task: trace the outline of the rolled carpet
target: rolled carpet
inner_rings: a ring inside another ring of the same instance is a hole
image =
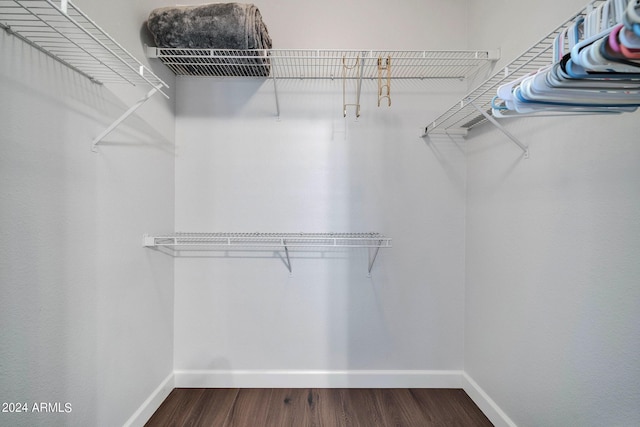
[[[252,4],[230,3],[214,3],[197,6],[186,6],[166,7],[155,9],[151,12],[147,21],[147,26],[153,37],[157,47],[164,48],[243,50],[270,49],[272,44],[267,28],[257,7]],[[209,75],[254,75],[267,76],[269,72],[268,60],[265,56],[254,59],[236,59],[233,63],[226,59],[217,64],[215,60],[206,60],[210,66]],[[195,61],[186,61],[185,66],[194,67],[194,64],[202,64],[203,60],[199,59]],[[248,53],[240,53],[239,56],[246,56]],[[263,54],[259,52],[254,52],[258,56]]]

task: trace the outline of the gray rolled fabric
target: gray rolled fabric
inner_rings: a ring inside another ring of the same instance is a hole
[[[220,49],[247,50],[262,49],[271,49],[272,43],[267,28],[257,7],[253,4],[231,3],[214,3],[197,6],[186,6],[166,7],[155,9],[151,12],[147,21],[147,26],[158,48]],[[210,75],[250,75],[269,76],[268,57],[259,57],[255,59],[238,59],[233,65],[226,62],[225,66],[209,67],[216,70]]]

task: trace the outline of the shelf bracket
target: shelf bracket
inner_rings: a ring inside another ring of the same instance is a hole
[[[281,121],[280,108],[278,94],[277,85],[275,76],[273,76],[273,82],[275,99],[276,111],[277,121]]]
[[[271,64],[271,71],[273,83],[275,102],[276,109],[277,121],[280,121],[280,107],[278,94],[277,85],[277,79],[275,67],[275,64]]]
[[[529,150],[528,146],[524,144],[515,137],[512,133],[507,130],[490,115],[477,106],[474,102],[469,99],[467,99],[468,104],[472,106],[499,130],[504,134],[522,150],[524,154],[524,158],[527,159],[529,158]]]
[[[380,248],[380,246],[378,246],[374,248],[369,248],[369,259],[368,272],[367,277],[371,277],[371,272],[376,259]],[[379,245],[383,244],[380,240]]]
[[[286,266],[288,270],[290,275],[292,275],[292,267],[290,259],[288,247],[286,241],[283,239],[282,241],[287,259]]]
[[[97,145],[110,133],[125,120],[130,116],[140,107],[150,99],[155,93],[159,92],[163,85],[158,85],[160,86],[153,87],[143,98],[138,101],[132,106],[99,135],[92,141],[92,151],[97,152]]]
[[[142,241],[143,247],[155,247],[156,245],[155,241],[155,237],[152,236],[148,234],[144,234],[143,237]]]

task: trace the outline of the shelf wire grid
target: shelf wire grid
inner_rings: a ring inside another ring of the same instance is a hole
[[[445,131],[452,129],[464,129],[468,130],[487,121],[487,120],[472,104],[491,115],[491,103],[497,92],[498,87],[504,84],[536,71],[553,63],[553,43],[555,38],[563,29],[582,16],[587,14],[588,9],[585,8],[564,22],[518,57],[466,95],[462,100],[452,106],[427,126],[424,133],[428,134],[438,130]],[[592,1],[590,4],[596,7],[605,1]]]
[[[328,247],[351,248],[380,248],[391,247],[391,239],[378,233],[187,233],[181,232],[177,233],[154,236],[145,236],[146,246],[183,247],[210,247],[214,248],[235,247],[245,248],[294,247]]]
[[[392,69],[392,79],[464,79],[475,74],[492,60],[488,51],[419,51],[286,49],[252,50],[157,48],[151,47],[149,56],[158,58],[177,75],[197,76],[268,77],[283,79],[332,79],[343,78],[343,68],[347,68],[344,78],[357,79],[361,77],[360,72],[354,65],[359,57],[363,79],[374,79],[378,76],[377,59],[391,57]]]
[[[97,83],[128,83],[132,85],[148,85],[156,88],[169,87],[164,82],[112,38],[84,13],[69,1],[63,0],[56,3],[50,0],[0,0],[0,27],[41,51]]]

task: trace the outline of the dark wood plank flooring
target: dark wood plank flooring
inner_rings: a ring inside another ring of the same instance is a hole
[[[459,389],[194,389],[174,389],[148,422],[145,427],[219,426],[224,427],[377,427],[397,426],[408,427],[450,426],[455,427],[476,427],[493,426],[490,422],[463,390]]]

